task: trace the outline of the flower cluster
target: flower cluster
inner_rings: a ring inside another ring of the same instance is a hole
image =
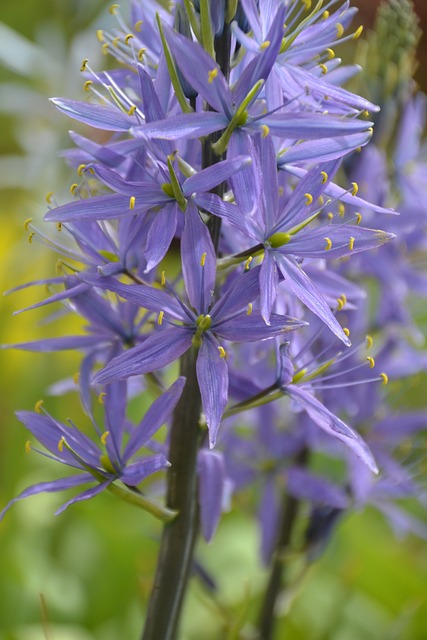
[[[85,334],[14,345],[32,351],[80,350],[83,356],[77,385],[83,405],[94,426],[97,442],[46,414],[21,412],[18,417],[53,458],[84,473],[28,488],[19,497],[91,483],[97,484],[66,503],[89,498],[108,488],[166,520],[176,516],[170,481],[164,508],[151,501],[136,487],[149,475],[170,467],[173,479],[179,424],[185,412],[196,415],[195,459],[202,532],[210,540],[230,497],[254,482],[261,486],[259,512],[265,562],[273,555],[283,493],[312,505],[305,541],[312,558],[342,512],[370,501],[379,507],[397,527],[426,532],[393,504],[393,499],[420,491],[413,477],[392,458],[401,440],[426,426],[421,412],[393,415],[383,387],[398,368],[399,349],[412,349],[395,327],[413,328],[406,301],[410,287],[426,293],[425,277],[409,258],[426,249],[419,222],[425,212],[422,176],[425,166],[417,162],[424,96],[408,97],[395,146],[393,189],[388,182],[381,149],[368,143],[381,116],[378,105],[340,86],[356,69],[341,66],[334,49],[343,41],[360,37],[361,27],[346,35],[356,10],[336,0],[312,6],[309,0],[178,1],[170,10],[151,0],[133,0],[127,20],[115,4],[111,9],[119,25],[112,32],[97,32],[104,53],[112,54],[121,66],[98,73],[85,59],[81,67],[87,99],[52,98],[55,107],[86,126],[70,134],[75,146],[62,154],[79,177],[70,189],[75,198],[67,204],[50,203],[45,220],[56,223],[56,239],[48,239],[29,222],[31,233],[73,263],[47,282],[53,294],[34,307],[59,302],[85,319]],[[147,389],[157,397],[138,426],[125,417],[131,382],[133,392]],[[105,425],[98,426],[91,408],[94,393],[105,395]],[[324,464],[324,475],[310,469],[311,458],[338,463]],[[172,423],[164,440],[151,438],[166,421]],[[377,282],[378,297],[367,297],[367,280]],[[425,358],[418,355],[409,374],[425,365]],[[97,138],[87,132],[87,126],[107,133]],[[137,457],[143,445],[152,455]]]

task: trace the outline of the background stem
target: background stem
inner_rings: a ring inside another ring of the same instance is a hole
[[[282,511],[280,519],[277,539],[273,558],[273,562],[258,621],[258,640],[272,640],[276,621],[275,610],[278,595],[283,592],[286,587],[286,580],[285,569],[286,555],[289,550],[293,531],[297,518],[300,506],[300,501],[286,493],[284,497]],[[308,461],[308,451],[305,447],[295,458],[295,463],[301,466],[306,466]]]

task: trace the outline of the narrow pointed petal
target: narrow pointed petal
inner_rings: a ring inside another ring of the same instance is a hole
[[[177,359],[191,346],[192,338],[192,332],[180,329],[174,327],[152,334],[141,344],[112,359],[106,367],[96,374],[93,380],[93,385],[107,384],[115,380],[124,379],[133,376],[158,370]]]
[[[279,281],[276,263],[272,254],[268,251],[265,251],[264,258],[261,266],[260,275],[261,314],[264,320],[267,325],[270,324],[270,317],[277,294],[278,280]]]
[[[203,536],[208,543],[211,540],[216,530],[222,511],[222,500],[224,487],[225,473],[225,468],[223,456],[220,452],[203,449],[199,451],[198,458],[199,492],[200,515],[202,532]]]
[[[59,515],[60,514],[73,504],[90,499],[96,496],[106,489],[112,482],[114,480],[110,479],[106,481],[96,485],[95,487],[90,488],[74,497],[68,501],[56,510],[55,515]]]
[[[175,201],[166,205],[159,211],[156,214],[147,236],[147,241],[145,253],[145,257],[147,264],[145,270],[146,273],[152,270],[165,256],[175,235],[179,214],[181,216],[179,206]]]
[[[334,334],[348,346],[351,344],[349,339],[344,332],[320,292],[293,258],[276,255],[276,261],[291,290],[301,301],[327,325]]]
[[[227,340],[235,342],[249,342],[270,339],[284,334],[307,325],[306,322],[286,316],[275,314],[270,314],[270,325],[266,324],[264,319],[259,311],[253,311],[251,315],[243,314],[231,320],[222,323],[213,329],[217,335]]]
[[[124,452],[123,458],[126,463],[154,434],[167,420],[173,411],[182,393],[185,383],[185,377],[179,377],[174,384],[151,405],[145,414],[141,422],[132,432]]]
[[[202,137],[226,127],[228,123],[228,119],[223,114],[214,112],[201,112],[199,113],[183,114],[178,116],[146,124],[139,127],[134,127],[131,131],[132,134],[139,138],[172,140],[187,139]]]
[[[209,432],[209,445],[211,449],[215,446],[218,430],[227,401],[228,395],[228,367],[225,359],[220,356],[219,345],[215,340],[204,339],[200,348],[197,359],[196,371],[202,400],[202,404]]]
[[[36,352],[50,352],[66,350],[85,349],[99,344],[102,340],[102,336],[76,335],[78,336],[68,336],[60,338],[48,338],[36,341],[6,345],[1,345],[1,348],[10,348]]]
[[[279,167],[292,172],[292,168],[283,165],[305,162],[324,162],[340,158],[351,151],[364,146],[370,141],[372,134],[369,130],[361,133],[357,133],[345,136],[339,136],[335,138],[327,138],[319,140],[313,140],[306,142],[301,142],[285,149],[277,158],[277,163]]]
[[[71,476],[49,482],[44,482],[31,486],[26,489],[18,496],[10,501],[0,513],[0,522],[5,514],[13,504],[22,499],[44,492],[57,492],[69,489],[94,480],[93,477],[90,473],[86,473],[75,476]]]
[[[232,99],[231,92],[219,66],[211,57],[200,45],[177,33],[168,28],[165,28],[165,34],[177,65],[188,82],[216,111],[225,113],[228,117],[232,115]]]
[[[159,184],[151,180],[132,182],[134,181],[125,180],[115,171],[98,163],[94,163],[90,168],[99,179],[107,186],[120,195],[133,196],[141,203],[152,206],[161,205],[165,203],[170,202],[171,198],[164,193]]]
[[[246,309],[249,303],[255,301],[259,294],[259,267],[244,272],[238,276],[212,308],[211,313],[214,325],[217,326],[238,312]]]
[[[338,258],[373,249],[378,247],[388,242],[394,238],[394,234],[387,233],[383,231],[365,228],[354,225],[338,224],[336,225],[326,225],[309,232],[295,236],[291,241],[280,249],[281,253],[296,255],[300,257],[321,258],[327,259]],[[325,242],[328,241],[328,247],[331,242],[333,244],[328,249]]]
[[[186,179],[182,185],[182,189],[185,196],[189,196],[196,192],[202,192],[209,191],[226,180],[247,165],[251,164],[251,158],[248,156],[240,155],[228,160],[221,161],[200,171],[196,174]]]
[[[319,401],[313,396],[305,390],[295,385],[290,385],[285,388],[285,392],[303,408],[317,425],[330,435],[340,440],[348,446],[374,473],[378,473],[378,469],[372,454],[368,446],[358,433],[353,430],[337,417],[333,414]]]
[[[369,130],[372,126],[372,122],[321,114],[312,114],[301,112],[290,112],[286,113],[276,113],[246,124],[245,127],[261,131],[261,125],[267,125],[272,135],[283,137],[294,140],[304,139],[308,140],[312,140],[337,136],[346,136],[355,133]]]
[[[305,469],[298,467],[291,467],[288,472],[287,477],[287,487],[290,494],[299,499],[308,500],[311,502],[323,504],[340,509],[346,509],[349,505],[349,499],[344,490],[340,487],[331,483],[321,476],[311,473]]]
[[[236,205],[223,200],[215,194],[211,193],[199,193],[194,196],[194,201],[198,207],[231,223],[241,230],[247,235],[255,239],[259,239],[262,235],[257,233],[251,220],[242,214],[241,210]]]
[[[203,223],[196,206],[190,202],[187,207],[185,214],[185,224],[181,240],[181,251],[183,275],[186,289],[191,304],[198,314],[206,313],[211,300],[215,285],[216,267],[216,254],[207,225]]]
[[[55,97],[51,98],[51,102],[61,111],[67,115],[77,120],[96,128],[108,131],[127,131],[133,126],[135,126],[136,120],[121,111],[117,108],[98,105],[74,100]]]
[[[126,467],[120,478],[122,482],[131,486],[136,486],[141,483],[144,479],[153,474],[167,468],[171,465],[163,454],[156,454],[136,462]]]
[[[133,210],[130,209],[129,197],[122,195],[111,194],[106,196],[98,196],[91,198],[73,201],[50,210],[46,214],[44,218],[45,222],[72,222],[78,220],[101,220],[114,219],[126,215],[134,215],[143,209],[137,201]]]

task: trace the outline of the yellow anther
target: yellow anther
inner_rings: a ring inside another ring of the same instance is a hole
[[[279,186],[278,191],[279,198],[280,197],[284,195],[284,188],[283,186]]]
[[[77,169],[77,174],[80,176],[78,177],[82,177],[84,171],[87,165],[85,164],[80,164]]]
[[[166,275],[164,269],[161,273],[161,279],[160,283],[162,287],[165,286],[166,280]]]
[[[106,42],[102,45],[101,50],[104,55],[106,55],[108,54],[108,50],[109,44],[110,43]]]
[[[326,183],[329,177],[327,173],[325,171],[321,171],[322,181],[321,179],[322,184]]]
[[[55,192],[51,191],[47,193],[45,198],[47,203],[50,204],[52,203],[52,198]]]
[[[218,68],[214,68],[208,72],[208,83],[212,83],[214,80],[218,75]]]
[[[104,34],[102,29],[98,29],[96,32],[96,35],[99,42],[104,42]]]
[[[244,265],[245,270],[248,270],[253,259],[253,258],[251,255],[246,261]]]
[[[301,1],[305,6],[307,10],[311,8],[311,4],[312,4],[311,0],[301,0]]]
[[[370,334],[366,335],[366,339],[367,347],[369,350],[373,345],[373,339]]]
[[[115,14],[120,5],[118,4],[114,4],[109,7],[109,12],[111,15],[115,15]]]
[[[381,374],[380,372],[380,376],[382,380],[382,384],[387,386],[389,379],[386,373],[382,372]]]
[[[164,312],[162,309],[159,313],[158,317],[157,322],[159,326],[162,325],[164,316]]]
[[[225,349],[221,346],[218,346],[218,348],[220,355],[221,358],[225,358],[226,357],[226,353]]]
[[[340,203],[338,207],[338,212],[340,217],[343,217],[345,213],[345,207],[343,203]]]
[[[77,372],[73,375],[73,381],[76,386],[79,382],[80,378],[80,374],[81,373]]]
[[[352,188],[351,192],[353,196],[356,196],[358,192],[359,188],[358,183],[356,182],[352,182]]]
[[[86,92],[89,91],[90,88],[93,83],[91,80],[87,80],[84,84],[83,86],[83,90]]]
[[[334,215],[332,212],[328,212],[327,215],[328,219],[331,220],[333,219]]]
[[[263,124],[262,126],[261,124],[262,136],[263,138],[267,137],[270,131],[269,127],[267,125]]]
[[[350,237],[349,241],[349,245],[348,245],[350,250],[353,250],[355,241],[355,238],[354,237]]]
[[[25,231],[28,231],[29,226],[33,219],[30,217],[31,218],[27,218],[24,223],[24,227]]]
[[[319,65],[319,66],[321,70],[323,75],[325,75],[328,71],[328,69],[326,65],[322,63],[320,64]]]
[[[64,437],[61,437],[61,438],[58,443],[58,451],[61,452],[63,451],[63,447],[66,441]]]
[[[105,447],[106,441],[107,439],[110,434],[109,431],[105,431],[102,435],[101,438],[101,442]]]
[[[135,30],[139,32],[141,31],[142,23],[143,25],[143,20],[139,20],[135,23],[134,28]]]
[[[252,314],[253,309],[253,305],[254,304],[250,303],[249,302],[247,310],[247,314],[248,316]]]
[[[135,112],[137,108],[136,105],[133,105],[128,109],[127,114],[130,116],[134,115]]]
[[[356,39],[355,40],[359,38],[363,31],[363,25],[360,25],[354,33],[352,37],[352,39]]]
[[[355,213],[356,219],[356,224],[360,224],[362,220],[362,215],[358,212]]]
[[[328,57],[330,60],[334,58],[335,58],[335,54],[334,50],[330,48],[326,48],[325,50],[328,55]]]
[[[330,250],[332,247],[332,242],[330,238],[329,237],[325,237],[324,239],[326,243],[326,247],[325,248],[326,250]]]
[[[341,38],[344,32],[344,28],[342,24],[340,23],[336,23],[336,27],[337,35],[338,38]]]
[[[340,296],[342,301],[344,305],[347,304],[347,298],[345,294],[341,294],[341,296]]]
[[[373,133],[373,127],[370,127],[366,130],[372,135]]]
[[[318,201],[321,206],[323,206],[325,202],[324,198],[322,197],[324,196],[318,196]]]
[[[58,222],[56,225],[57,230],[59,233],[62,229],[62,223]]]
[[[120,36],[117,36],[113,38],[112,43],[115,48],[118,48],[120,41]]]
[[[370,116],[370,112],[368,110],[364,110],[362,113],[365,117],[369,117]]]
[[[31,245],[33,237],[35,236],[35,232],[31,232],[28,237],[28,241]]]
[[[132,40],[134,37],[135,36],[131,33],[130,33],[125,36],[125,44],[128,45],[130,40]]]
[[[34,411],[37,413],[41,413],[41,411],[43,404],[43,400],[38,400],[35,405],[34,407]]]
[[[135,196],[131,196],[129,200],[129,207],[132,211],[133,210],[135,206],[136,198]]]
[[[73,183],[70,187],[70,189],[69,190],[72,195],[75,195],[79,187],[80,186],[76,183]]]
[[[270,45],[272,43],[268,40],[266,40],[260,45],[260,49],[263,50],[267,49]]]
[[[106,392],[101,392],[98,397],[98,402],[103,405],[104,404],[104,400],[106,396]]]
[[[28,440],[25,444],[25,450],[28,455],[31,451],[31,442]]]
[[[204,252],[201,257],[200,262],[200,266],[204,267],[205,265],[207,254],[208,253]]]
[[[322,15],[322,18],[326,20],[330,16],[330,12],[326,10],[325,10]]]
[[[368,361],[369,365],[370,368],[374,368],[375,364],[375,361],[373,357],[369,356],[365,358]]]
[[[340,311],[342,310],[345,305],[347,301],[345,294],[343,294],[338,298],[337,299],[337,310]]]
[[[349,337],[350,335],[350,331],[347,327],[343,327],[343,331],[346,336]]]
[[[310,193],[306,193],[304,194],[305,200],[305,202],[307,206],[311,205],[313,201],[313,197]]]
[[[138,50],[137,57],[139,61],[142,61],[145,53],[146,52],[146,48],[143,47]]]
[[[81,72],[85,71],[87,67],[88,61],[88,59],[86,58],[84,59],[83,60],[80,69]]]

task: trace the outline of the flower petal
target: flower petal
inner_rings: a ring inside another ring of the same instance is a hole
[[[217,340],[206,338],[203,341],[198,354],[196,368],[198,381],[202,400],[202,404],[209,432],[209,443],[211,449],[215,446],[218,428],[227,402],[228,394],[228,368],[225,358],[221,357]]]

